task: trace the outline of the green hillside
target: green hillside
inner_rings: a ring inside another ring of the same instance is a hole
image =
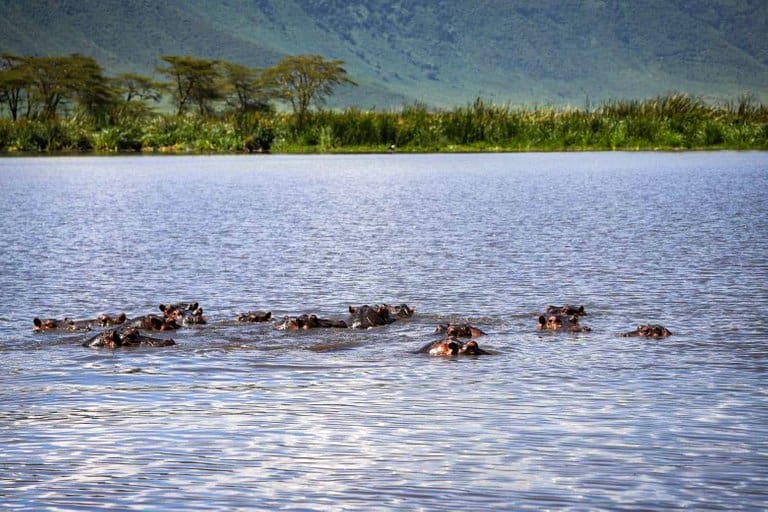
[[[361,86],[338,91],[336,102],[365,108],[398,106],[416,101],[438,106],[463,105],[480,96],[497,103],[530,104],[576,104],[619,98],[645,98],[680,90],[710,99],[729,98],[750,92],[762,101],[768,100],[768,3],[764,0],[703,0],[579,1],[443,0],[431,2],[406,2],[399,0],[168,0],[161,2],[144,0],[0,0],[0,50],[25,55],[58,55],[77,52],[92,56],[111,72],[134,71],[151,75],[160,55],[173,54],[220,58],[252,66],[271,66],[286,54],[316,53],[346,61],[349,73]]]

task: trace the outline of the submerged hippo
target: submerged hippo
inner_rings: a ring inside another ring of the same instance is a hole
[[[455,324],[450,323],[446,324],[439,324],[435,329],[434,334],[444,334],[448,337],[460,337],[473,338],[485,335],[486,333],[482,331],[482,330],[467,323],[461,324]]]
[[[195,310],[183,315],[182,320],[183,325],[200,325],[207,324],[207,320],[203,313],[203,308],[198,306]]]
[[[583,305],[577,306],[567,304],[563,306],[558,306],[548,305],[546,309],[546,314],[552,314],[570,316],[577,316],[579,317],[587,315]]]
[[[342,320],[336,320],[320,318],[313,314],[306,314],[295,317],[285,316],[281,323],[275,323],[274,328],[280,330],[289,330],[293,331],[302,330],[307,330],[315,328],[347,328],[348,326],[346,322]]]
[[[77,321],[66,318],[62,319],[51,319],[53,318],[41,319],[36,316],[33,320],[33,332],[56,331],[81,332],[91,331],[91,325],[85,321]]]
[[[561,331],[574,333],[583,332],[591,332],[591,327],[579,325],[579,315],[573,315],[569,316],[560,314],[547,314],[538,316],[537,329],[540,330]]]
[[[477,342],[473,339],[463,343],[453,336],[448,338],[428,343],[415,352],[417,353],[426,354],[433,356],[446,356],[469,355],[486,355],[490,353],[480,348]]]
[[[238,314],[237,319],[238,322],[248,323],[263,322],[269,321],[272,317],[271,312],[267,312],[258,310],[260,311],[254,311],[243,313]]]
[[[124,328],[106,330],[84,342],[83,346],[88,347],[113,349],[123,347],[130,347],[149,346],[154,347],[171,346],[176,344],[173,339],[161,339],[148,337],[141,334],[136,328],[130,327],[122,327]]]
[[[180,326],[174,318],[163,317],[156,315],[147,315],[133,319],[128,322],[128,326],[134,328],[153,331],[165,331],[178,329]]]
[[[102,314],[98,316],[96,320],[99,326],[104,327],[118,325],[120,325],[126,322],[127,318],[126,314],[124,312],[114,316],[107,314]]]
[[[191,325],[206,324],[207,321],[203,314],[203,310],[200,306],[198,302],[183,302],[174,304],[160,304],[159,308],[165,317],[185,325]]]
[[[409,318],[413,316],[415,309],[403,304],[392,306],[385,304],[378,304],[373,306],[366,305],[360,306],[349,306],[349,311],[352,316],[351,323],[351,327],[363,329],[389,324],[401,319]]]
[[[640,325],[633,331],[624,333],[620,336],[627,337],[640,337],[663,338],[672,335],[672,332],[662,325],[656,324],[650,324],[646,325]]]
[[[100,314],[96,319],[75,320],[67,318],[61,320],[57,319],[42,319],[35,317],[33,320],[33,332],[51,331],[84,332],[90,331],[94,327],[103,327],[122,324],[126,321],[126,313],[121,313],[117,315]]]

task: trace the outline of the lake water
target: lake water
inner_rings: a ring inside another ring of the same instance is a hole
[[[0,501],[5,509],[230,509],[341,510],[697,509],[754,510],[768,506],[768,152],[448,155],[2,158],[0,164]],[[199,300],[210,324],[174,331],[175,347],[109,351],[81,347],[85,334],[33,334],[32,317],[85,318],[124,311],[131,317],[156,311],[158,303]],[[275,331],[270,324],[234,324],[237,312],[270,309],[275,317],[313,312],[328,318],[344,318],[349,304],[407,303],[418,308],[413,319],[369,330]],[[436,323],[469,321],[489,333],[477,341],[494,355],[445,359],[411,353],[433,338]],[[535,318],[549,304],[584,304],[589,334],[538,333]],[[619,337],[641,323],[664,323],[675,335],[662,341]]]

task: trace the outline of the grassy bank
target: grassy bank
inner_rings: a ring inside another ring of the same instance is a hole
[[[97,129],[78,117],[46,121],[22,120],[18,121],[0,120],[0,151],[4,154],[145,152],[150,153],[234,153],[269,151],[275,153],[320,153],[387,152],[393,144],[398,152],[547,151],[611,150],[768,149],[768,107],[745,98],[728,104],[712,105],[686,95],[678,94],[640,101],[614,101],[591,108],[515,108],[488,104],[480,99],[469,105],[451,110],[431,111],[420,105],[407,106],[396,112],[374,112],[352,109],[314,113],[300,127],[295,116],[287,114],[252,114],[234,117],[206,118],[190,116],[153,115]]]

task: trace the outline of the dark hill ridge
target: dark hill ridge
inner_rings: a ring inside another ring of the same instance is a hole
[[[428,3],[397,0],[167,0],[163,2],[144,0],[0,0],[0,50],[25,55],[80,53],[92,56],[111,72],[132,70],[151,75],[160,55],[173,54],[220,58],[254,66],[270,66],[287,54],[314,53],[345,60],[350,74],[361,86],[338,94],[335,101],[367,108],[396,106],[415,101],[441,106],[467,104],[479,95],[494,102],[576,104],[620,98],[644,98],[679,90],[711,98],[733,98],[743,93],[755,93],[762,102],[768,100],[768,3],[764,0],[650,0],[632,1],[598,0],[540,0],[527,2],[504,0],[442,0]]]

